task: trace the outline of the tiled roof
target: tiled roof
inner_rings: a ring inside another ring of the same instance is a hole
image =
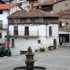
[[[9,9],[15,5],[13,4],[0,4],[0,10],[5,10]]]
[[[46,1],[41,4],[42,5],[50,5],[54,4],[54,0],[48,0],[50,1]]]
[[[60,18],[70,19],[70,9],[57,13],[55,14],[57,14],[61,17]]]
[[[40,6],[47,5],[52,5],[59,2],[64,1],[66,0],[55,0],[57,1],[51,0],[47,0],[49,1],[44,1],[43,3],[35,5],[35,6],[39,6],[42,5]]]
[[[58,1],[52,0],[48,0],[50,1],[46,1],[41,4],[42,5],[52,5],[59,2],[64,1],[66,0],[56,0]]]
[[[52,14],[38,9],[33,10],[28,12],[24,11],[18,11],[8,17],[11,18],[16,17],[16,18],[20,17],[24,18],[33,17],[59,17],[57,16]]]
[[[70,9],[66,10],[63,11],[58,13],[60,15],[65,15],[69,14],[70,16]]]

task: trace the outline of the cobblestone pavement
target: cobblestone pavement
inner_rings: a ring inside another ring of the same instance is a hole
[[[46,70],[70,70],[70,47],[61,47],[63,48],[59,48],[56,50],[43,52],[39,52],[35,53],[35,57],[34,55],[35,58],[33,59],[37,60],[35,62],[35,66],[42,66],[46,67]],[[24,62],[25,58],[25,55],[17,55],[19,56],[5,57],[0,57],[0,70],[13,70],[14,67],[21,66],[25,66],[25,60]]]

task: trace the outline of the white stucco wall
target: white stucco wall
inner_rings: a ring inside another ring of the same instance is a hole
[[[46,36],[46,26],[44,25],[40,25],[38,26],[39,36],[44,36],[42,37]]]
[[[15,48],[11,48],[12,54],[13,55],[20,54],[20,51],[27,51],[27,49],[30,45],[31,49],[32,47],[33,53],[34,51],[37,47],[38,41],[37,43],[37,38],[31,38],[27,39],[23,38],[19,38],[15,39]]]
[[[50,24],[46,26],[43,28],[41,27],[42,29],[40,29],[41,36],[39,35],[39,39],[41,40],[41,44],[39,44],[40,47],[41,45],[45,47],[49,47],[50,46],[53,45],[53,41],[55,39],[57,40],[57,45],[59,45],[59,37],[58,37],[58,24]],[[52,36],[51,37],[49,36],[49,26],[51,26],[52,27]],[[43,30],[42,30],[43,29]]]
[[[0,43],[5,43],[5,39],[6,41],[5,35],[7,35],[7,30],[0,30],[1,35],[2,33],[2,38],[0,38]]]
[[[12,3],[16,3],[25,2],[27,0],[13,0]]]
[[[7,15],[8,16],[9,15],[9,11],[7,10],[3,10],[3,14],[0,14],[0,20],[4,21],[3,22],[3,29],[7,29],[8,25]],[[0,33],[2,34],[2,38],[0,38],[0,43],[5,43],[5,38],[6,40],[5,35],[7,35],[7,30],[1,30],[0,28]]]
[[[0,20],[3,20],[3,24],[8,24],[8,22],[7,18],[9,14],[9,11],[5,10],[4,9],[3,14],[0,14]]]
[[[22,10],[22,9],[17,6],[15,6],[10,9],[10,14],[12,14],[17,11]],[[28,6],[29,6],[29,2],[27,1],[23,2],[22,3],[21,8],[22,6],[23,10],[27,10],[28,11],[27,5]]]
[[[38,34],[38,38],[30,38],[29,36],[29,39],[26,39],[22,37],[23,38],[18,38],[18,36],[15,40],[15,48],[13,48],[11,49],[13,53],[13,54],[17,55],[15,54],[20,54],[20,51],[25,50],[27,50],[28,47],[31,46],[34,52],[35,49],[40,49],[38,48],[43,47],[48,48],[48,47],[53,45],[53,40],[56,39],[57,43],[57,47],[59,45],[59,41],[58,32],[58,24],[49,24],[47,25],[21,25],[23,26],[19,25],[18,24],[18,29],[19,33],[18,31],[19,35],[20,36],[24,36],[25,26],[29,26],[29,35],[32,36],[37,36]],[[14,29],[13,30],[14,26],[12,25],[9,26],[9,30],[12,36],[14,32],[13,33]],[[52,28],[52,35],[50,38],[49,33],[49,26],[53,27]],[[38,40],[41,40],[41,43],[38,43]]]

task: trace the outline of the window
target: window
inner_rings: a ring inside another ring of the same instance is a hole
[[[59,22],[59,27],[62,27],[62,21]]]
[[[38,40],[38,43],[41,43],[41,40]]]
[[[25,35],[29,35],[29,27],[25,27]]]
[[[52,27],[50,25],[49,30],[49,36],[52,36]]]
[[[68,5],[68,3],[65,3],[65,7],[69,6]]]
[[[3,28],[3,20],[0,20],[0,28]]]
[[[3,10],[0,10],[0,14],[3,14]]]
[[[18,26],[14,26],[14,35],[18,35]]]
[[[68,25],[68,23],[65,24]]]
[[[12,40],[11,43],[12,41],[11,47],[14,48],[15,46],[14,47],[14,42],[15,42],[13,38]]]
[[[2,33],[0,33],[0,38],[2,38]]]
[[[60,13],[62,10],[63,9],[60,9]]]

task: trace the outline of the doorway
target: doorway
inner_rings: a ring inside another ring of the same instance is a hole
[[[54,50],[55,48],[56,50],[57,44],[57,42],[55,38],[53,41]]]

